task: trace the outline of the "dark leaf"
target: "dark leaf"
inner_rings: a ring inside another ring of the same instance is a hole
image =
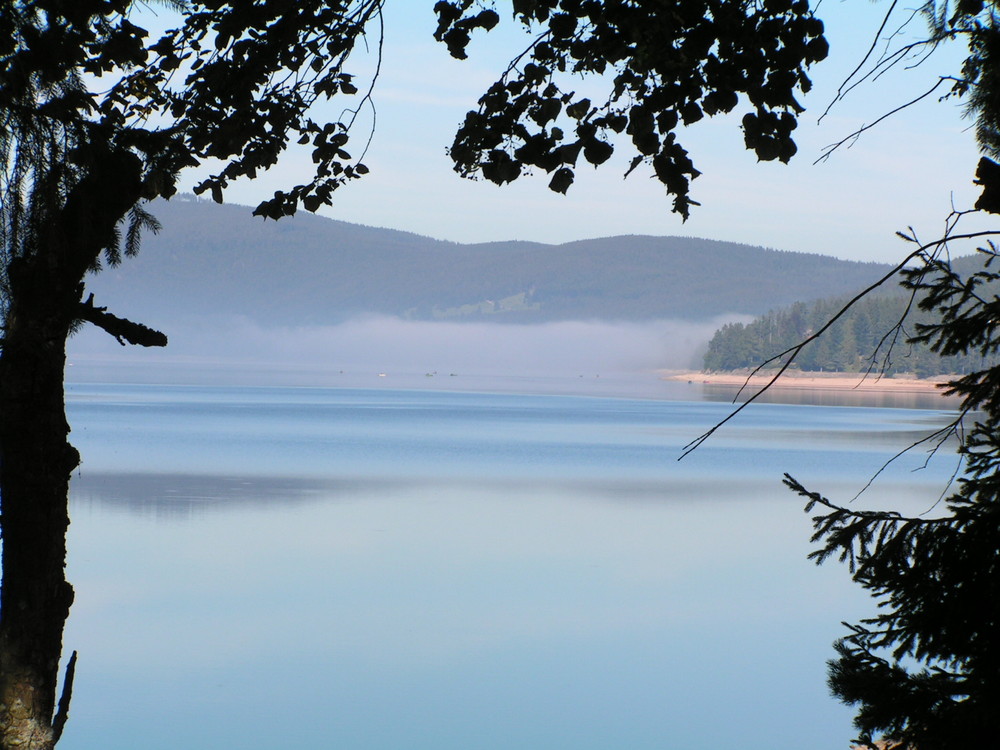
[[[606,161],[612,156],[614,149],[611,144],[597,139],[592,139],[585,144],[583,149],[584,155],[588,162],[596,166],[600,165]]]
[[[574,181],[574,171],[566,166],[557,170],[553,175],[548,186],[551,190],[558,193],[565,194]]]

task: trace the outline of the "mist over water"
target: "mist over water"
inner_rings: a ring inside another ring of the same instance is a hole
[[[294,374],[311,373],[315,378],[337,373],[520,375],[598,375],[645,372],[661,369],[700,369],[703,354],[714,331],[734,315],[701,322],[663,320],[643,322],[568,321],[526,325],[514,325],[483,322],[429,322],[368,315],[338,325],[291,327],[262,325],[244,318],[197,319],[163,327],[171,342],[165,350],[125,350],[103,332],[91,328],[70,339],[71,380],[114,380],[143,369],[169,381],[171,371],[201,369],[210,380],[225,382],[227,371],[232,378],[249,371],[259,373],[265,383],[277,383]]]

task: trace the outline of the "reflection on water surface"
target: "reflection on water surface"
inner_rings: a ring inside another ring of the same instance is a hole
[[[825,695],[825,663],[842,621],[869,612],[867,602],[837,567],[817,568],[806,561],[810,528],[799,501],[779,486],[785,469],[847,499],[899,444],[948,419],[947,412],[761,405],[683,462],[675,461],[681,446],[725,413],[725,404],[584,396],[341,389],[250,389],[86,386],[71,391],[70,416],[85,462],[73,484],[69,577],[78,591],[65,642],[80,653],[72,716],[61,746],[68,749],[337,747],[344,750],[671,747],[758,750],[803,742],[818,750],[842,748],[852,735],[848,712]],[[924,509],[931,504],[952,467],[915,473],[901,464],[860,502]]]

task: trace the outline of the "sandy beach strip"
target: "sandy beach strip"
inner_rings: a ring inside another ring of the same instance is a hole
[[[889,377],[856,373],[826,373],[793,371],[784,374],[770,387],[784,389],[846,391],[881,393],[915,393],[926,394],[937,393],[944,395],[940,386],[947,381],[947,377],[920,379],[909,377]],[[680,381],[710,385],[740,387],[746,385],[757,389],[767,384],[773,376],[774,372],[754,375],[736,372],[715,373],[663,371],[660,376],[665,380]]]

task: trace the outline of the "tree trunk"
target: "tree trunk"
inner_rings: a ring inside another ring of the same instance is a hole
[[[69,429],[65,415],[64,394],[65,347],[71,318],[67,313],[67,292],[47,287],[37,266],[12,276],[13,293],[0,360],[0,499],[2,503],[2,555],[3,577],[0,589],[0,748],[48,749],[59,739],[53,729],[56,689],[63,631],[74,593],[65,576],[69,475],[79,462],[79,455],[67,440]]]
[[[95,147],[89,170],[58,209],[35,226],[32,243],[8,262],[9,302],[0,353],[0,522],[3,578],[0,587],[0,750],[50,750],[58,740],[69,707],[61,702],[56,713],[56,692],[63,631],[74,593],[65,576],[69,477],[79,462],[79,454],[69,443],[64,398],[65,347],[71,325],[82,313],[83,278],[102,252],[117,242],[116,226],[141,197],[141,161],[128,151]]]

